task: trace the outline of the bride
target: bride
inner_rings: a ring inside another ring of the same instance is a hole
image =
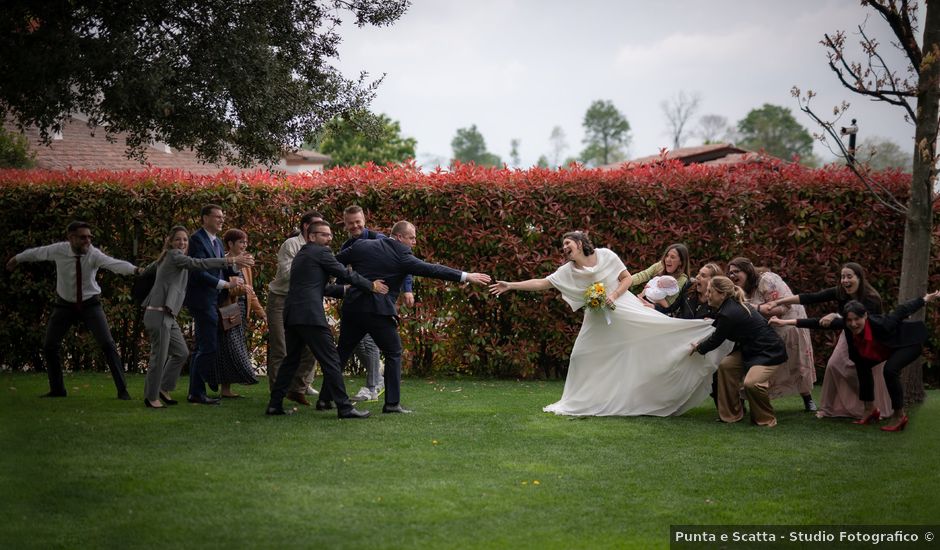
[[[546,278],[515,282],[498,281],[489,287],[491,294],[500,295],[511,290],[538,291],[556,288],[574,311],[585,306],[585,290],[595,282],[602,282],[607,290],[607,305],[616,309],[606,311],[585,309],[582,326],[571,353],[568,372],[561,400],[544,408],[544,411],[563,415],[590,416],[679,415],[701,403],[709,394],[713,374],[720,359],[730,351],[730,344],[704,355],[688,355],[688,342],[702,340],[714,331],[710,321],[671,318],[643,305],[629,290],[633,278],[615,252],[605,248],[595,249],[585,233],[577,231],[563,235],[563,251],[568,262]]]

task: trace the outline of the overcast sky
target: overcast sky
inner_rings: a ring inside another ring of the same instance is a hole
[[[374,76],[386,75],[371,108],[400,122],[403,134],[417,139],[417,161],[424,166],[446,163],[452,156],[450,143],[458,129],[476,124],[490,150],[508,163],[511,139],[520,139],[521,165],[532,166],[541,154],[551,157],[549,137],[554,126],[561,126],[567,136],[567,156],[577,156],[583,148],[582,118],[594,99],[611,100],[629,121],[632,131],[631,158],[653,154],[671,145],[660,103],[682,91],[701,94],[702,102],[693,126],[701,115],[719,114],[735,124],[751,110],[768,102],[791,109],[798,122],[813,132],[812,122],[789,94],[793,85],[819,93],[813,104],[819,114],[831,113],[832,107],[844,100],[851,102],[850,116],[859,119],[860,136],[884,136],[911,150],[914,129],[899,108],[872,102],[844,90],[826,64],[826,51],[819,43],[825,33],[841,29],[850,30],[854,52],[858,25],[868,17],[866,32],[888,45],[891,33],[878,15],[850,0],[724,1],[647,1],[583,0],[579,2],[548,0],[415,0],[408,12],[390,28],[343,26],[339,67],[351,78],[363,69]],[[901,67],[901,59],[890,45],[884,52]],[[826,160],[832,156],[819,144],[815,152]],[[693,137],[685,145],[700,144]]]

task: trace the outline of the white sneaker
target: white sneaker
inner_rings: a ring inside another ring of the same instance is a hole
[[[319,392],[312,386],[308,386],[306,389],[305,394],[309,396],[315,396],[319,395]]]
[[[380,386],[378,386],[372,393],[370,401],[378,401],[380,396],[384,393],[385,389],[384,385]]]
[[[356,395],[350,397],[350,400],[355,402],[364,401],[368,401],[373,400],[373,391],[366,387],[362,387],[357,393]]]

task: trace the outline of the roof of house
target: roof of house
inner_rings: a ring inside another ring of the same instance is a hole
[[[226,170],[238,173],[256,171],[260,166],[246,168],[232,165],[206,163],[198,158],[193,150],[178,150],[161,143],[153,144],[148,148],[146,162],[142,163],[138,160],[126,157],[125,134],[118,134],[113,142],[106,139],[104,128],[90,129],[86,122],[74,116],[70,121],[63,124],[63,128],[47,146],[41,143],[39,128],[29,127],[24,131],[31,149],[35,154],[36,167],[53,170],[109,170],[120,171],[153,168],[180,170],[199,175],[210,175]],[[284,155],[289,164],[305,163],[326,164],[331,157],[312,151],[300,151]],[[13,123],[7,119],[3,127],[9,132],[20,132]]]
[[[745,150],[728,143],[718,143],[692,147],[686,147],[673,150],[664,150],[661,154],[651,155],[630,160],[601,166],[602,169],[615,169],[629,165],[644,165],[673,160],[681,161],[685,165],[693,164],[724,165],[761,162],[775,158],[769,155]]]

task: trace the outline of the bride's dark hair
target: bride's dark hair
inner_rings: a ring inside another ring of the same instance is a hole
[[[586,257],[594,253],[594,247],[586,233],[581,231],[574,231],[563,234],[562,241],[569,239],[576,242],[580,242],[582,245],[582,250]]]

